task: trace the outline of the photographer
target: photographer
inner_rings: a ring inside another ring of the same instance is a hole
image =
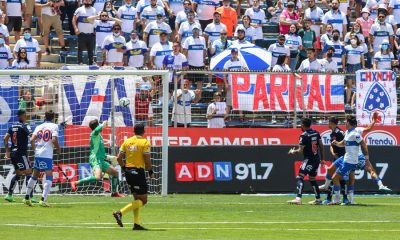
[[[64,0],[48,0],[47,3],[44,3],[40,0],[36,0],[35,7],[41,7],[42,23],[42,28],[43,26],[42,32],[45,48],[46,55],[50,55],[49,42],[49,36],[51,27],[54,28],[58,37],[60,46],[61,46],[61,51],[67,52],[66,51],[63,33],[62,24],[60,17],[61,14],[60,7],[64,6]]]

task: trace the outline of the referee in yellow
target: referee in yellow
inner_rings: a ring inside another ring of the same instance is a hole
[[[142,136],[145,132],[143,123],[139,123],[134,125],[134,136],[124,141],[120,148],[117,160],[125,175],[126,180],[129,185],[134,198],[134,201],[117,211],[113,212],[113,215],[120,227],[123,227],[122,217],[125,213],[133,210],[134,216],[134,225],[133,230],[148,230],[140,225],[140,208],[147,203],[147,199],[148,185],[145,174],[145,169],[149,172],[149,176],[152,177],[153,173],[150,157],[150,142]],[[122,161],[125,156],[125,163]]]

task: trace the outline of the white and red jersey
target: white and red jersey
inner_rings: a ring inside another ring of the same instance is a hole
[[[36,136],[36,142],[35,157],[38,158],[45,158],[52,159],[53,157],[53,153],[54,147],[52,141],[52,137],[58,137],[58,127],[59,126],[54,123],[50,122],[44,122],[44,123],[36,127],[34,132],[33,135]]]

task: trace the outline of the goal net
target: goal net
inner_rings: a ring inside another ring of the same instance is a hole
[[[149,181],[149,192],[157,194],[167,194],[167,163],[168,145],[162,143],[168,140],[168,71],[153,71],[124,68],[78,66],[74,67],[65,67],[60,70],[10,70],[0,71],[0,136],[2,140],[12,123],[17,121],[17,109],[24,109],[27,113],[27,122],[33,129],[44,121],[44,113],[48,110],[53,110],[56,114],[55,122],[59,125],[59,135],[58,139],[62,148],[61,156],[54,155],[53,178],[53,185],[51,193],[66,194],[72,194],[70,182],[85,178],[93,174],[89,161],[90,145],[89,137],[91,131],[88,125],[91,120],[98,119],[100,123],[107,121],[108,125],[101,133],[103,137],[107,153],[112,156],[116,156],[123,141],[134,135],[133,127],[135,123],[141,122],[146,126],[145,135],[152,145],[151,153],[154,175]],[[0,194],[6,194],[11,179],[15,173],[11,161],[4,159],[4,143],[0,141],[2,163],[0,165]],[[110,192],[110,183],[108,174],[104,174],[102,180],[93,183],[80,185],[76,194],[105,194]],[[115,159],[111,157],[110,162],[119,172],[120,183],[119,188],[120,192],[128,194],[130,190]],[[25,183],[23,177],[14,189],[14,194],[25,193]],[[127,98],[130,103],[126,106],[121,106],[120,98]],[[33,151],[28,151],[28,160],[33,163],[34,157]],[[42,187],[39,183],[35,188],[35,194],[42,192]]]

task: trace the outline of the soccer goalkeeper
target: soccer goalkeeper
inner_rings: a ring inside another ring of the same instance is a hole
[[[118,193],[118,188],[119,182],[118,175],[118,171],[105,160],[114,158],[116,158],[112,156],[106,155],[104,143],[102,135],[100,134],[103,128],[107,127],[107,121],[104,121],[100,126],[97,119],[90,121],[89,126],[92,131],[90,135],[90,152],[89,161],[94,172],[94,176],[88,177],[75,182],[71,182],[71,187],[74,192],[77,190],[77,186],[85,183],[89,183],[102,180],[102,173],[104,172],[108,173],[110,177],[111,187],[111,197],[123,197],[123,195]]]

